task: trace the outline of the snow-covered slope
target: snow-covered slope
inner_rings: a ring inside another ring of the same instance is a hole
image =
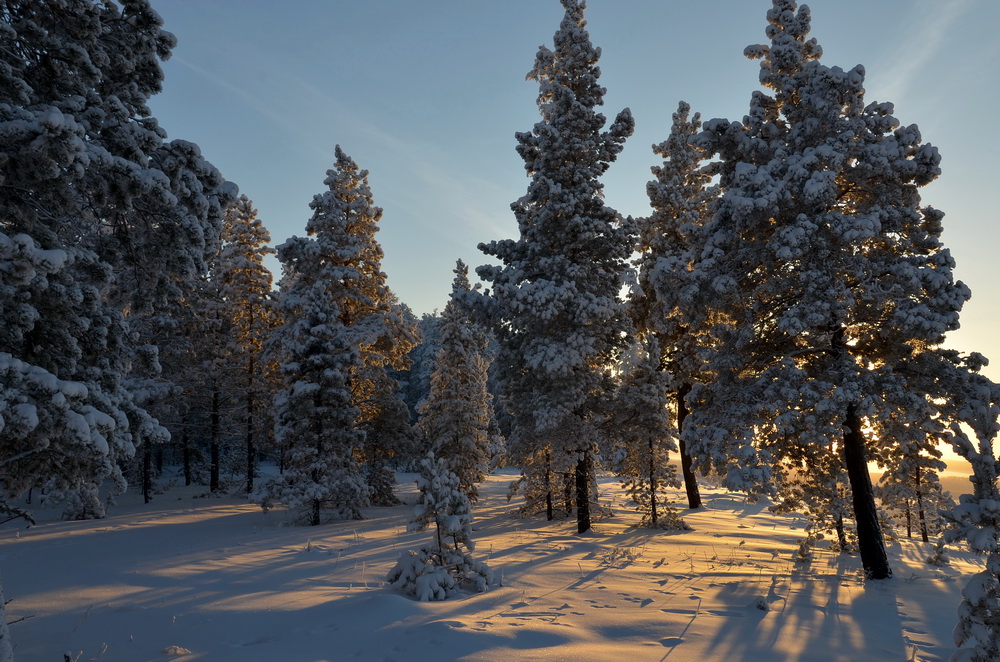
[[[601,480],[602,500],[616,515],[600,520],[589,535],[575,535],[575,522],[516,519],[504,496],[511,475],[490,476],[477,506],[476,551],[502,578],[502,587],[440,603],[416,603],[385,588],[382,579],[403,551],[421,545],[430,534],[405,532],[412,507],[368,509],[368,519],[315,527],[284,527],[278,511],[266,515],[240,497],[199,498],[189,489],[174,487],[146,506],[124,497],[105,520],[82,522],[45,521],[28,529],[10,522],[0,529],[0,564],[11,622],[18,662],[70,659],[132,662],[166,659],[251,662],[513,660],[743,661],[946,660],[953,650],[950,635],[965,578],[981,566],[964,552],[952,552],[952,565],[940,569],[923,562],[934,546],[906,540],[889,544],[895,579],[863,583],[857,557],[820,550],[809,565],[793,561],[804,522],[793,516],[778,516],[714,487],[703,489],[707,508],[684,514],[693,532],[665,533],[633,528],[636,520],[612,478]],[[402,476],[404,499],[416,501],[410,476]]]

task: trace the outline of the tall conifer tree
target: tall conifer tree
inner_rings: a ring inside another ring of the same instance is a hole
[[[600,50],[592,45],[584,18],[584,0],[563,0],[564,17],[554,37],[554,50],[541,46],[528,78],[539,83],[538,107],[542,118],[531,132],[517,133],[518,149],[531,181],[526,195],[511,205],[521,234],[517,240],[502,240],[480,245],[482,251],[499,259],[502,265],[479,267],[478,274],[492,285],[493,310],[500,346],[499,371],[516,420],[513,448],[522,447],[522,467],[534,456],[545,454],[552,468],[562,472],[574,471],[578,528],[581,533],[590,528],[591,477],[600,435],[598,422],[612,388],[610,373],[630,328],[619,294],[634,240],[632,225],[604,203],[600,178],[616,158],[634,125],[630,112],[624,109],[606,131],[604,116],[595,110],[602,104],[605,91],[598,83]]]
[[[263,264],[264,257],[275,251],[268,245],[270,237],[250,199],[242,194],[227,210],[224,220],[218,277],[221,281],[221,295],[233,326],[225,352],[230,357],[237,388],[232,389],[238,398],[242,400],[246,465],[246,492],[253,492],[256,449],[259,440],[257,432],[264,417],[259,405],[266,401],[265,361],[263,351],[264,340],[274,328],[271,300],[272,278],[270,271]]]
[[[639,235],[637,267],[638,287],[630,299],[630,308],[639,333],[653,338],[661,353],[657,368],[665,373],[664,384],[671,394],[674,405],[676,430],[681,431],[687,414],[686,397],[695,381],[701,377],[702,361],[698,338],[688,322],[690,299],[684,295],[691,278],[691,271],[709,213],[709,202],[718,195],[716,187],[711,186],[711,169],[703,164],[701,154],[689,141],[701,128],[700,114],[690,115],[690,105],[682,100],[673,116],[671,132],[667,140],[653,147],[654,153],[663,157],[663,164],[651,168],[656,179],[647,183],[647,192],[653,212],[650,216],[638,219]],[[700,507],[701,499],[690,456],[681,437],[679,451],[684,482],[690,508]]]
[[[746,56],[761,60],[760,81],[771,93],[755,92],[744,122],[709,121],[697,141],[721,157],[721,200],[715,205],[691,288],[702,304],[695,322],[715,335],[711,383],[696,386],[701,403],[687,432],[700,461],[723,470],[734,487],[769,481],[773,462],[795,462],[803,445],[836,451],[849,483],[861,557],[867,577],[879,579],[891,575],[866,463],[882,441],[865,432],[874,422],[921,403],[921,410],[933,415],[945,402],[929,396],[927,375],[946,376],[948,363],[939,359],[945,333],[958,327],[958,314],[970,291],[952,277],[953,260],[940,241],[942,212],[921,205],[918,189],[939,175],[939,152],[922,141],[915,126],[901,127],[889,103],[864,104],[864,67],[845,70],[820,64],[821,48],[809,34],[811,14],[792,0],[775,0],[767,15],[769,44],[747,47]]]
[[[328,236],[333,250],[324,258],[341,271],[339,279],[331,285],[330,293],[339,308],[338,320],[342,324],[348,345],[357,352],[359,360],[351,369],[350,382],[353,404],[359,411],[358,425],[366,432],[367,438],[361,450],[374,503],[388,506],[396,501],[393,495],[394,475],[387,465],[405,451],[412,441],[407,407],[396,391],[399,385],[389,374],[389,368],[402,369],[408,366],[408,353],[418,342],[419,334],[415,324],[409,319],[386,283],[386,274],[380,270],[383,252],[376,238],[383,210],[375,205],[368,181],[368,172],[362,169],[337,145],[336,162],[324,182],[328,190],[315,196],[310,204],[314,214],[307,228],[311,234],[321,232]]]
[[[487,390],[488,363],[485,357],[486,339],[482,330],[472,323],[462,304],[463,296],[470,292],[466,266],[460,259],[456,265],[452,296],[443,311],[436,365],[430,379],[430,389],[427,399],[421,405],[418,426],[430,442],[433,453],[458,477],[461,490],[473,504],[478,498],[477,484],[484,479],[489,469],[489,430],[492,417],[491,397]]]
[[[66,516],[93,517],[105,513],[98,491],[105,480],[124,490],[121,463],[133,456],[139,444],[166,440],[166,431],[145,409],[135,391],[140,377],[157,372],[155,348],[136,342],[137,320],[154,306],[178,295],[178,285],[203,271],[232,189],[191,142],[170,140],[148,109],[147,100],[161,89],[161,64],[176,42],[146,0],[124,2],[8,0],[0,14],[0,309],[0,511],[9,510],[8,500],[39,484],[67,499]]]
[[[132,455],[139,443],[166,439],[166,432],[138,403],[130,390],[137,376],[156,372],[155,349],[136,343],[136,328],[149,309],[179,295],[180,285],[204,271],[232,190],[192,143],[168,140],[146,104],[163,82],[159,61],[168,57],[175,40],[145,0],[119,5],[73,0],[61,4],[24,0],[5,3],[0,23],[5,45],[0,54],[5,85],[0,86],[0,220],[0,286],[6,291],[0,299],[0,350],[8,393],[29,389],[42,398],[23,400],[16,408],[18,425],[4,427],[1,465],[9,495],[41,483],[70,497],[69,516],[96,516],[104,512],[96,489],[107,478],[124,487],[118,462]]]

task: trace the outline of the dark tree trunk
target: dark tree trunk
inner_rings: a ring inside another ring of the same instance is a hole
[[[838,541],[841,551],[843,552],[847,551],[848,545],[846,533],[844,525],[843,515],[838,515],[835,524],[835,529],[838,537]]]
[[[915,489],[917,509],[917,514],[920,530],[922,542],[929,542],[929,537],[923,502],[923,493],[921,479],[921,472],[919,466],[917,469],[915,484]]]
[[[576,503],[578,533],[583,534],[591,529],[590,502],[590,456],[589,452],[584,452],[578,461],[576,469]]]
[[[183,470],[185,486],[189,486],[193,483],[191,451],[187,417],[182,418],[182,429],[181,436],[182,456]]]
[[[249,360],[247,378],[247,402],[246,419],[245,423],[246,427],[246,491],[248,495],[253,491],[255,472],[254,420],[255,410],[255,400],[253,395],[255,362],[252,356]]]
[[[648,449],[649,453],[648,474],[650,501],[650,523],[655,528],[658,522],[657,498],[656,464],[654,461],[654,454],[655,442],[651,438],[648,443]]]
[[[683,383],[677,393],[677,418],[679,445],[682,472],[689,508],[694,509],[701,507],[702,503],[698,484],[692,466],[692,459],[687,451],[686,445],[682,437],[684,421],[688,413],[686,402],[686,397],[690,392],[692,388],[691,384]]]
[[[845,432],[843,441],[845,466],[847,471],[852,491],[854,513],[858,536],[858,542],[862,563],[866,577],[870,579],[885,579],[891,577],[892,572],[889,566],[882,532],[877,515],[873,489],[865,455],[865,447],[861,421],[854,404],[849,404],[845,420]]]
[[[152,492],[152,451],[151,442],[147,440],[144,444],[142,468],[142,491],[144,503],[148,504],[152,499],[151,490]]]
[[[563,495],[565,515],[567,517],[571,516],[573,512],[573,497],[575,481],[574,480],[573,472],[570,471],[563,474]]]
[[[214,493],[220,490],[220,450],[219,446],[220,426],[220,393],[218,389],[214,389],[212,399],[211,424],[210,455],[210,492]]]
[[[324,456],[324,447],[322,433],[322,425],[314,413],[310,422],[310,431],[313,437],[315,444],[316,458],[313,459],[313,464],[310,474],[312,482],[317,485],[320,484],[322,476],[317,464]],[[321,508],[322,504],[319,499],[313,499],[311,503],[310,525],[317,526],[321,523]],[[321,408],[321,397],[318,392],[314,395],[313,410],[315,412]]]
[[[907,538],[910,539],[912,538],[912,517],[910,505],[909,500],[906,500],[905,505],[905,514],[906,522]]]
[[[545,493],[546,517],[548,521],[552,521],[554,518],[553,506],[551,461],[550,453],[547,450],[545,457],[545,464],[544,483]]]

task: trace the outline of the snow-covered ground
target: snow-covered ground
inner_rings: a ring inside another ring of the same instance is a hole
[[[684,515],[694,532],[664,533],[634,528],[636,519],[612,478],[602,480],[602,499],[616,512],[584,536],[575,535],[575,522],[516,519],[504,497],[511,474],[489,478],[477,509],[477,551],[502,578],[502,587],[438,603],[416,603],[384,587],[383,579],[401,553],[430,539],[428,533],[406,533],[411,506],[368,509],[368,519],[314,527],[284,527],[280,512],[265,514],[239,497],[203,498],[203,489],[172,488],[147,506],[125,496],[104,521],[64,522],[50,518],[29,529],[11,522],[0,528],[0,565],[17,662],[73,660],[123,661],[186,660],[255,662],[477,660],[509,662],[527,660],[727,661],[946,660],[953,650],[950,635],[965,578],[981,566],[966,553],[953,550],[951,566],[940,568],[923,563],[934,545],[906,540],[889,545],[895,579],[863,583],[857,557],[821,551],[807,566],[793,561],[804,522],[795,516],[778,516],[714,487],[703,489],[707,508]],[[401,476],[403,497],[412,503],[416,497],[409,476]]]

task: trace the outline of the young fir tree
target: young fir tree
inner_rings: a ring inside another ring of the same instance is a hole
[[[436,457],[445,462],[449,470],[458,476],[460,488],[473,504],[478,500],[477,484],[484,479],[489,470],[489,432],[492,416],[491,397],[486,388],[488,365],[483,355],[486,348],[486,336],[470,319],[461,302],[464,295],[470,292],[467,267],[460,259],[456,267],[452,295],[443,312],[436,366],[431,376],[429,396],[421,405],[418,426],[428,440]]]
[[[370,503],[370,491],[357,460],[365,434],[357,428],[358,409],[353,406],[350,379],[360,360],[340,319],[340,312],[333,293],[346,271],[329,258],[335,245],[324,231],[319,231],[314,238],[292,238],[277,248],[284,270],[280,298],[284,321],[280,336],[284,385],[275,398],[275,437],[285,454],[284,469],[281,475],[268,481],[251,496],[265,511],[280,503],[286,507],[292,521],[314,525],[322,523],[328,517],[361,519],[362,509]]]
[[[941,484],[939,473],[946,468],[941,445],[951,438],[940,417],[919,406],[913,409],[903,410],[879,420],[873,434],[892,441],[876,459],[883,472],[876,489],[880,501],[895,520],[902,519],[907,537],[911,538],[916,530],[924,543],[940,533],[943,523],[940,512],[955,507],[953,501]]]
[[[435,536],[431,545],[404,554],[387,576],[388,583],[421,601],[443,600],[462,588],[469,588],[477,592],[484,592],[494,581],[494,575],[488,565],[471,557],[469,553],[476,548],[471,536],[473,519],[470,500],[461,485],[461,479],[449,469],[449,462],[443,458],[436,458],[432,450],[421,462],[417,481],[420,497],[408,530],[421,531],[433,523]]]
[[[779,486],[778,497],[771,510],[778,513],[800,513],[806,516],[805,538],[800,541],[800,561],[811,557],[811,550],[817,542],[832,534],[836,539],[830,548],[842,552],[851,552],[857,549],[857,534],[852,522],[851,497],[847,484],[847,475],[839,456],[832,448],[816,444],[793,446],[783,462],[775,467],[775,483]]]
[[[671,459],[671,453],[678,453],[678,447],[670,419],[668,377],[661,369],[661,352],[656,342],[652,341],[636,348],[634,357],[622,369],[624,375],[615,395],[616,409],[609,426],[611,441],[611,468],[622,480],[623,487],[642,514],[641,525],[653,528],[688,530],[688,526],[668,502],[665,492],[667,488],[678,488],[681,483]]]
[[[272,278],[270,271],[263,264],[264,257],[275,252],[268,245],[270,238],[249,198],[243,194],[227,210],[224,220],[218,275],[221,285],[221,295],[232,325],[226,348],[236,387],[232,389],[234,396],[242,400],[246,471],[246,492],[252,493],[255,479],[257,446],[260,440],[261,422],[265,417],[260,404],[268,401],[267,393],[266,364],[263,358],[263,343],[274,327],[271,302]]]
[[[409,352],[408,359],[410,364],[405,380],[402,384],[402,396],[411,413],[411,420],[416,421],[419,407],[426,399],[430,391],[431,376],[436,366],[436,358],[441,346],[441,338],[440,329],[443,321],[440,312],[436,311],[430,314],[425,313],[416,324],[422,341]]]
[[[938,150],[922,142],[915,126],[901,127],[889,103],[864,103],[864,69],[859,65],[848,71],[820,64],[821,48],[809,35],[810,13],[792,0],[775,0],[768,14],[770,44],[746,48],[747,57],[761,59],[760,80],[773,94],[755,92],[744,122],[710,121],[697,141],[721,159],[721,198],[715,205],[691,288],[701,304],[694,322],[714,335],[711,383],[695,386],[701,403],[687,432],[698,460],[724,471],[735,488],[770,481],[770,464],[791,456],[797,444],[836,449],[849,480],[862,563],[868,577],[879,579],[891,575],[866,462],[881,441],[866,433],[866,427],[921,398],[930,410],[942,407],[917,384],[923,355],[937,353],[947,331],[957,328],[959,311],[970,292],[952,277],[953,260],[940,241],[942,213],[921,205],[918,189],[940,174]]]
[[[310,205],[314,213],[306,228],[310,235],[321,236],[329,248],[324,258],[339,270],[340,278],[330,284],[330,294],[338,308],[346,343],[356,351],[359,359],[351,368],[350,383],[353,406],[359,410],[358,424],[367,434],[364,445],[360,447],[374,504],[389,505],[397,502],[393,494],[395,478],[388,464],[409,452],[412,440],[407,407],[397,394],[398,384],[389,375],[389,368],[402,369],[407,368],[407,355],[419,340],[418,331],[386,284],[386,276],[381,270],[382,250],[375,238],[383,210],[374,205],[367,174],[337,145],[336,162],[324,181],[329,190],[315,196]]]
[[[707,220],[709,203],[719,193],[711,183],[711,171],[703,165],[701,153],[688,142],[701,128],[700,114],[690,115],[690,105],[682,101],[673,115],[672,129],[667,140],[653,147],[654,153],[664,158],[662,165],[651,167],[656,180],[647,183],[647,192],[653,212],[649,217],[637,219],[639,234],[637,267],[638,289],[631,298],[630,307],[639,333],[654,338],[662,353],[658,368],[666,373],[665,387],[672,393],[676,414],[676,429],[681,433],[687,413],[686,397],[695,381],[699,379],[701,365],[699,341],[687,321],[689,300],[681,296],[690,280],[696,250],[700,243],[700,235]],[[690,509],[700,507],[701,499],[690,455],[681,436],[679,450],[684,483]]]
[[[515,421],[510,448],[523,472],[537,485],[544,484],[548,513],[552,512],[551,474],[573,475],[578,528],[581,533],[591,528],[592,477],[600,435],[599,423],[604,414],[612,384],[611,372],[631,330],[619,294],[633,244],[633,225],[604,203],[600,178],[619,153],[634,124],[627,108],[604,131],[605,117],[595,110],[603,103],[604,88],[598,84],[600,51],[591,44],[584,17],[585,1],[563,0],[565,15],[554,37],[554,51],[541,46],[528,78],[539,83],[538,107],[542,118],[530,133],[517,133],[518,149],[531,181],[526,195],[512,205],[521,237],[481,244],[479,249],[501,261],[501,266],[480,266],[478,275],[492,284],[489,307],[499,343],[498,374]]]

